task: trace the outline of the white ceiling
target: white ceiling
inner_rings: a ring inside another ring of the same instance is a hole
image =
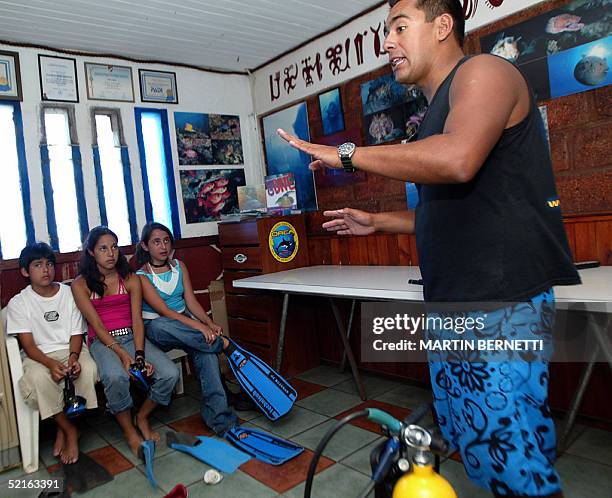
[[[184,0],[180,2],[157,0],[0,0],[0,40],[97,53],[119,55],[137,59],[187,64],[200,67],[236,71],[252,69],[359,14],[370,7],[381,4],[381,0]]]

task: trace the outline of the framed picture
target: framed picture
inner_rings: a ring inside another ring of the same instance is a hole
[[[176,82],[176,73],[172,72],[158,71],[139,69],[139,76],[141,99],[144,102],[153,102],[178,104],[178,96]]]
[[[325,136],[333,134],[344,130],[345,126],[339,87],[318,96],[323,128],[323,133]]]
[[[277,135],[276,129],[280,128],[301,139],[309,141],[310,137],[306,102],[302,102],[268,115],[262,118],[264,140],[267,165],[267,175],[274,175],[291,172],[294,174],[298,200],[298,209],[306,211],[317,211],[317,201],[313,173],[308,167],[312,157],[292,147]]]
[[[41,91],[41,97],[43,101],[79,102],[78,86],[76,70],[76,59],[38,54],[39,68],[39,72]]]
[[[22,93],[20,74],[19,56],[17,52],[0,51],[0,99],[9,100],[23,100]]]
[[[89,100],[119,101],[130,102],[134,102],[134,96],[132,75],[132,71],[130,67],[90,63],[85,62],[85,73],[87,88],[87,96]]]

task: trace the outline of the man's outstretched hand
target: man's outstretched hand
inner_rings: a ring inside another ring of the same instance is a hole
[[[342,168],[342,164],[339,157],[337,148],[333,146],[330,146],[315,144],[299,139],[299,138],[289,134],[282,129],[278,129],[277,132],[279,136],[289,143],[293,147],[313,157],[313,160],[308,167],[312,170],[320,169],[325,167],[332,168]]]
[[[333,220],[325,222],[322,226],[329,231],[335,232],[340,235],[368,235],[376,231],[374,224],[374,217],[371,213],[351,208],[346,208],[338,210],[325,211],[323,216],[334,218]]]

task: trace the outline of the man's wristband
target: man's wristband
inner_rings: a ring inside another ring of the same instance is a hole
[[[72,355],[76,355],[77,360],[79,359],[80,353],[76,352],[75,353],[74,351],[69,353],[69,359]]]
[[[145,351],[143,350],[136,350],[135,353],[135,357],[142,357],[144,360],[145,356]]]

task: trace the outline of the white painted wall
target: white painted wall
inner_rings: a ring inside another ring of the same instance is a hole
[[[128,147],[131,166],[138,228],[139,233],[145,222],[144,197],[135,124],[134,107],[166,108],[168,113],[176,189],[183,238],[217,234],[217,223],[186,224],[182,203],[173,111],[239,115],[241,124],[246,184],[261,183],[263,179],[259,134],[254,116],[250,82],[248,76],[219,74],[169,65],[134,63],[119,59],[113,59],[90,56],[73,56],[46,50],[0,45],[0,49],[19,52],[23,93],[22,111],[24,127],[24,137],[30,185],[33,218],[37,240],[48,241],[48,236],[39,147],[41,141],[40,118],[41,95],[39,81],[38,54],[56,55],[76,59],[80,102],[75,104],[76,126],[81,153],[89,226],[94,227],[100,223],[92,150],[91,121],[90,108],[95,107],[108,107],[120,109],[126,143]],[[135,103],[87,100],[84,62],[90,62],[128,66],[132,67]],[[176,72],[179,105],[140,102],[138,68],[171,71]],[[237,166],[207,166],[202,169],[228,168]]]

